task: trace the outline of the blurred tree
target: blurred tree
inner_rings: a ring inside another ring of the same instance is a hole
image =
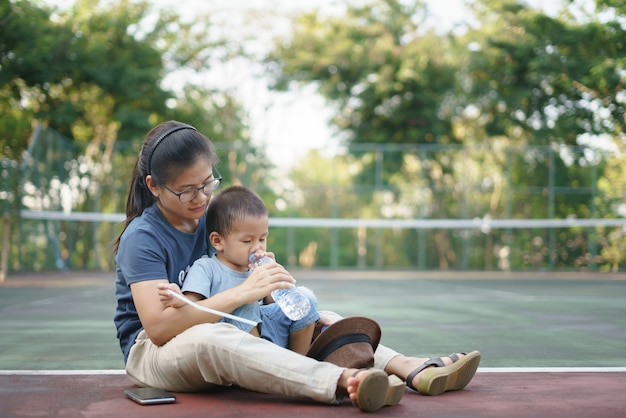
[[[402,189],[391,186],[389,177],[401,169],[403,162],[402,152],[382,154],[363,148],[358,144],[398,144],[412,146],[419,144],[451,144],[459,142],[452,136],[450,119],[440,113],[442,103],[454,85],[456,58],[448,54],[448,38],[423,30],[421,26],[427,12],[423,2],[408,3],[396,0],[384,0],[347,7],[345,14],[340,16],[325,16],[315,11],[297,17],[290,39],[279,39],[266,61],[276,89],[287,89],[294,83],[317,83],[320,93],[338,110],[332,122],[342,133],[354,158],[359,159],[359,170],[354,174],[357,189],[361,194],[361,205],[372,205],[371,216],[380,217],[382,209],[372,191],[385,188],[401,202]],[[433,212],[438,217],[455,217],[452,204],[441,204],[442,211]],[[452,168],[444,162],[436,165],[447,174]]]
[[[474,10],[481,26],[465,34],[464,43],[472,51],[465,80],[466,100],[492,116],[487,128],[490,134],[520,137],[517,128],[530,134],[524,137],[531,143],[577,145],[580,135],[616,134],[625,132],[624,107],[626,56],[626,29],[621,21],[625,16],[623,2],[612,2],[622,4],[621,8],[609,8],[610,2],[598,1],[598,8],[594,14],[576,18],[581,14],[574,14],[575,5],[569,4],[558,17],[554,18],[524,6],[516,0],[481,0],[474,3]]]
[[[152,10],[148,1],[117,0],[113,3],[96,0],[78,0],[71,9],[61,11],[25,0],[14,0],[0,5],[0,20],[3,30],[0,36],[0,97],[4,97],[0,105],[3,114],[12,115],[0,121],[0,137],[6,153],[18,159],[30,136],[32,119],[39,120],[63,135],[81,142],[91,141],[100,129],[90,114],[100,111],[103,126],[115,126],[119,140],[140,140],[147,131],[158,122],[175,116],[197,121],[218,121],[223,128],[227,121],[219,118],[227,111],[232,113],[226,133],[244,134],[237,104],[229,99],[220,106],[188,106],[183,102],[190,96],[176,98],[174,93],[163,89],[162,80],[167,73],[185,68],[192,71],[207,70],[213,56],[227,49],[224,42],[209,36],[210,20],[207,16],[196,16],[194,21],[185,22],[176,13]],[[220,140],[243,139],[219,135]],[[208,134],[216,134],[219,129],[211,129]]]
[[[181,90],[169,91],[163,87],[164,76],[176,71],[192,74],[205,71],[218,60],[228,58],[232,52],[221,37],[211,36],[211,16],[196,15],[192,21],[183,21],[175,12],[152,10],[148,1],[116,0],[111,1],[79,0],[67,10],[58,10],[29,0],[0,1],[0,144],[4,156],[20,162],[20,181],[10,193],[2,193],[12,210],[23,209],[123,212],[127,184],[142,138],[151,127],[164,120],[177,119],[194,124],[217,144],[238,141],[244,149],[251,148],[241,106],[231,94],[184,82]],[[47,248],[56,245],[67,257],[68,265],[86,267],[88,259],[106,269],[110,254],[107,245],[98,248],[88,239],[78,237],[83,231],[63,229],[59,242],[49,242]],[[229,164],[221,168],[226,182],[242,182],[253,177],[256,152],[252,151],[223,159]],[[105,243],[111,240],[112,228],[106,227],[98,231]],[[24,159],[32,135],[38,148]],[[15,227],[11,234],[19,236],[19,229]],[[94,261],[94,250],[101,254]]]
[[[511,189],[508,213],[520,217],[537,218],[594,217],[597,204],[594,200],[597,186],[594,182],[603,171],[607,158],[602,150],[611,139],[622,142],[626,125],[624,117],[624,83],[626,79],[626,29],[623,25],[623,2],[597,2],[597,10],[584,13],[576,2],[564,1],[564,7],[557,17],[552,17],[512,0],[483,0],[474,3],[474,11],[481,24],[458,39],[458,43],[469,51],[468,62],[459,75],[462,92],[455,96],[456,106],[462,109],[470,106],[488,118],[486,129],[489,136],[504,135],[516,146],[540,145],[546,148],[521,153],[508,161],[508,179]],[[590,252],[595,243],[582,238],[577,245],[568,245],[549,254],[541,247],[545,259],[552,263],[575,260],[583,264],[591,262]],[[543,243],[553,242],[555,248],[565,240],[558,238],[562,231],[553,231]],[[531,193],[538,187],[544,187],[544,195]],[[578,147],[566,151],[563,146]]]
[[[598,210],[598,216],[601,217],[613,218],[617,214],[621,216],[626,216],[626,204],[624,200],[624,191],[626,191],[626,166],[624,163],[624,146],[609,160],[605,172],[600,178],[598,182],[598,188],[602,198],[597,198]],[[602,238],[599,243],[601,247],[601,254],[606,263],[604,269],[608,271],[618,271],[626,259],[626,230],[623,228],[602,228],[604,233],[600,235]]]
[[[283,216],[309,218],[369,218],[369,206],[361,204],[358,191],[353,188],[352,176],[360,170],[361,162],[351,156],[340,155],[328,157],[317,151],[310,151],[297,165],[293,167],[280,184],[276,185],[280,197],[274,201],[267,201],[271,216]],[[277,259],[288,260],[291,265],[303,265],[299,260],[306,260],[304,265],[309,267],[316,265],[338,267],[336,266],[356,265],[360,254],[357,242],[356,231],[322,227],[299,229],[296,237],[291,228],[273,228],[270,237],[272,243],[289,240],[293,243],[294,253],[277,255]]]
[[[223,175],[225,184],[242,184],[255,189],[266,181],[272,166],[266,155],[265,150],[251,143],[248,130],[243,121],[247,120],[247,114],[241,105],[230,93],[200,85],[190,84],[185,86],[177,99],[171,100],[176,104],[165,112],[169,119],[187,121],[210,138],[216,147],[220,161],[218,165]],[[203,117],[206,113],[211,113],[210,117]]]
[[[106,10],[95,1],[78,2],[72,11],[57,13],[52,9],[20,0],[6,4],[1,18],[10,26],[2,35],[7,37],[2,44],[0,89],[8,100],[6,104],[20,110],[22,115],[15,114],[21,128],[29,128],[33,118],[41,121],[65,136],[84,142],[91,140],[96,129],[88,115],[92,106],[108,102],[106,119],[119,121],[123,136],[148,130],[150,112],[163,112],[166,95],[158,86],[162,65],[159,51],[136,39],[131,31],[146,13],[146,5],[131,5],[128,1]],[[17,158],[25,147],[30,131],[4,131],[2,138],[13,137],[12,157]]]
[[[453,126],[453,117],[458,108],[447,106],[455,92],[456,75],[468,52],[456,49],[451,37],[422,29],[427,10],[422,2],[410,3],[392,0],[384,0],[356,6],[348,6],[345,15],[330,18],[314,12],[298,17],[289,40],[280,39],[266,61],[276,89],[288,89],[292,83],[318,83],[320,92],[338,111],[332,122],[346,137],[349,152],[359,164],[354,176],[361,206],[360,217],[419,217],[456,218],[479,214],[484,205],[471,207],[474,202],[464,201],[470,194],[454,186],[468,177],[461,167],[467,168],[467,155],[447,146],[462,144],[468,138],[458,135]],[[459,258],[451,248],[450,231],[436,231],[428,242],[434,242],[435,254],[416,248],[414,234],[409,234],[405,251],[407,259],[436,259],[438,266],[444,268],[454,265]],[[372,151],[372,144],[398,144],[398,150]],[[393,249],[385,252],[385,258],[396,258],[403,253]],[[381,254],[380,249],[373,249],[370,253]],[[423,255],[415,257],[418,251],[423,251]]]
[[[421,213],[431,217],[464,218],[469,216],[545,218],[594,215],[594,181],[606,161],[596,145],[580,139],[586,136],[593,139],[602,134],[624,138],[624,52],[623,1],[597,1],[597,11],[581,20],[573,2],[564,1],[562,14],[554,18],[514,0],[484,0],[473,3],[477,23],[463,34],[451,33],[443,36],[419,30],[426,12],[423,4],[381,0],[362,5],[348,6],[344,15],[333,17],[314,12],[298,16],[289,39],[280,39],[266,61],[276,89],[287,89],[294,83],[317,83],[320,92],[337,110],[333,123],[347,138],[349,152],[362,161],[356,187],[371,186],[373,190],[388,192],[382,206],[375,192],[371,194],[372,215],[378,216],[413,199],[394,175],[408,170],[405,150],[394,155],[361,150],[359,143],[420,144],[423,156],[416,157],[432,196],[427,207],[421,207]],[[435,238],[441,268],[468,259],[452,249],[455,232],[440,231]],[[589,260],[589,242],[582,238],[579,245],[568,245],[563,259]],[[546,254],[548,244],[554,249],[560,237],[553,235],[540,240],[545,243],[538,251],[546,263],[558,263],[558,250]],[[470,148],[460,153],[424,148],[424,144],[464,144]],[[497,142],[499,151],[491,158],[480,154]],[[487,199],[475,199],[468,190],[488,192]],[[492,246],[506,245],[504,234]],[[484,254],[485,263],[491,265],[490,254]],[[508,198],[500,198],[506,189]]]
[[[348,141],[356,143],[409,143],[432,142],[447,143],[451,141],[449,121],[440,118],[438,114],[440,103],[452,84],[455,70],[447,58],[445,40],[430,32],[419,36],[420,18],[426,16],[423,2],[408,3],[394,0],[386,0],[360,6],[348,7],[345,15],[334,17],[324,16],[315,11],[298,16],[290,40],[280,39],[267,60],[276,89],[288,89],[291,82],[318,83],[321,94],[337,107],[337,114],[333,121],[335,125],[349,134]]]

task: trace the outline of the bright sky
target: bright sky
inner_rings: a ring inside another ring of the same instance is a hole
[[[200,76],[189,74],[174,74],[165,79],[165,87],[174,89],[194,76],[196,81],[228,89],[238,97],[247,109],[249,116],[250,136],[256,144],[267,146],[269,155],[280,166],[289,166],[310,149],[319,149],[331,152],[336,151],[339,142],[327,125],[332,112],[311,86],[291,95],[267,91],[265,80],[254,75],[255,70],[246,63],[239,61],[234,61],[224,66],[214,68],[209,72]],[[184,17],[189,17],[210,12],[212,16],[218,16],[225,29],[231,31],[235,42],[245,30],[250,30],[249,26],[244,28],[242,15],[251,9],[260,9],[277,16],[277,23],[269,27],[258,27],[255,34],[260,38],[259,47],[263,48],[275,34],[284,33],[288,27],[279,15],[315,7],[331,13],[344,2],[337,0],[213,0],[209,1],[187,0],[151,0],[155,6],[174,10]],[[468,14],[465,4],[467,0],[426,0],[432,16],[431,24],[444,31],[452,28],[465,21]],[[560,0],[529,0],[529,4],[543,7],[547,12],[553,11]],[[47,0],[46,3],[66,6],[74,0]],[[350,0],[356,3],[364,0]]]

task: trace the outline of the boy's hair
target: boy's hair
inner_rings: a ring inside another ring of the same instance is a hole
[[[268,211],[263,201],[254,191],[242,186],[232,186],[225,189],[211,199],[207,212],[206,217],[207,234],[215,232],[223,236],[232,232],[234,223],[248,217],[259,217],[268,216]]]

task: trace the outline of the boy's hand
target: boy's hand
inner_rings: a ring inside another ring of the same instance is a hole
[[[169,291],[170,290],[182,295],[182,292],[180,288],[177,284],[161,282],[157,284],[159,298],[164,307],[180,308],[186,304],[179,299],[174,297]]]

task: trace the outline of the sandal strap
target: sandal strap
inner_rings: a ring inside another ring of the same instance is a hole
[[[458,361],[459,359],[457,353],[453,353],[448,356],[448,357],[452,359],[453,363]],[[466,355],[466,353],[462,352],[459,354]]]
[[[414,380],[415,376],[428,367],[432,366],[439,367],[444,367],[445,365],[441,357],[434,357],[436,358],[431,358],[425,362],[417,368],[408,374],[406,381],[407,387],[417,392],[417,389],[413,386],[412,381]]]

